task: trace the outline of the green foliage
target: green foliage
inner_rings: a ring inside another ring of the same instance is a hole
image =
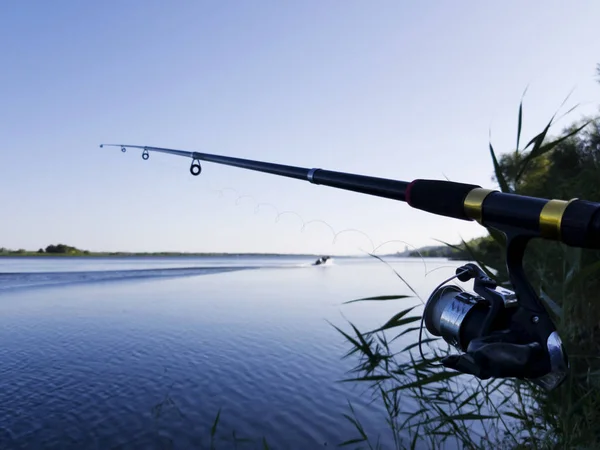
[[[467,257],[466,251],[464,248],[456,247],[451,247],[444,245],[439,246],[434,246],[421,248],[413,251],[409,252],[408,256],[411,257],[447,258],[452,259],[463,259]]]
[[[62,244],[57,244],[59,245],[50,245],[46,247],[45,252],[51,254],[81,254],[84,252],[81,250],[77,249],[77,248]]]
[[[40,248],[36,251],[31,251],[24,249],[12,250],[4,247],[0,247],[0,256],[72,256],[92,255],[88,250],[81,250],[74,247],[62,244],[57,245],[50,245],[45,248]]]

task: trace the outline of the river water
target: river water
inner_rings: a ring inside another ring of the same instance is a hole
[[[399,310],[420,302],[416,299],[341,305],[351,299],[386,294],[412,294],[390,268],[374,258],[336,258],[332,265],[315,267],[309,257],[229,257],[218,258],[176,257],[154,258],[0,258],[0,448],[90,449],[127,448],[208,448],[213,423],[220,410],[215,438],[215,448],[233,448],[233,436],[252,439],[252,443],[240,443],[238,448],[261,448],[263,436],[271,449],[331,448],[359,434],[344,417],[350,401],[369,437],[386,445],[391,438],[379,403],[373,403],[363,387],[340,382],[357,361],[341,358],[349,348],[332,324],[348,330],[348,319],[364,330],[379,326]],[[424,299],[443,279],[453,274],[458,263],[432,260],[385,258]]]

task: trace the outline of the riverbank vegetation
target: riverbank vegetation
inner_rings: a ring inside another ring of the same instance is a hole
[[[69,256],[82,256],[91,254],[89,251],[70,246],[63,244],[58,244],[56,245],[50,245],[45,248],[41,248],[36,251],[21,249],[16,250],[0,247],[0,256],[41,256],[45,255],[52,256],[62,255]]]
[[[593,449],[600,448],[600,300],[600,251],[571,248],[555,242],[535,240],[529,244],[523,263],[529,280],[553,317],[570,359],[570,375],[560,387],[549,393],[528,381],[509,379],[483,381],[429,364],[437,362],[451,350],[439,339],[424,338],[424,355],[417,352],[416,344],[397,349],[396,339],[407,334],[417,337],[420,317],[412,308],[401,311],[376,330],[361,331],[353,324],[346,330],[338,329],[351,347],[347,355],[358,361],[350,380],[366,384],[387,413],[389,428],[396,448],[440,448],[452,441],[461,448],[488,448],[535,449],[564,448]],[[504,192],[554,199],[579,199],[600,202],[600,120],[596,117],[577,121],[552,138],[550,132],[554,119],[522,148],[521,126],[523,119],[522,103],[518,112],[516,149],[498,157],[491,143],[489,149],[494,169],[493,178]],[[488,269],[500,285],[508,285],[502,235],[492,231],[488,236],[456,246],[448,245],[444,256],[474,261]],[[347,443],[377,449],[377,437],[370,436],[360,424],[360,418],[348,415],[348,419],[356,426],[357,435]],[[406,295],[391,295],[362,301],[401,299]],[[424,256],[442,256],[434,250]]]

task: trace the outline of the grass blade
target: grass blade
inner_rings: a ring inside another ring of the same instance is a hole
[[[418,294],[406,280],[387,262],[380,257],[374,254],[370,254],[370,256],[374,257],[388,266],[403,283],[413,292],[416,297],[420,299],[419,295]]]
[[[534,146],[530,152],[525,158],[517,174],[516,179],[519,180],[522,176],[532,160],[547,153],[564,141],[576,135],[594,121],[590,120],[581,125],[573,129],[561,137],[545,145],[542,145],[544,138],[545,140],[546,133],[551,123],[548,124],[546,129],[535,138],[533,139],[537,139]]]
[[[546,307],[552,311],[555,315],[557,317],[562,318],[563,316],[562,308],[553,300],[541,289],[540,290],[540,294],[539,296],[542,301]]]
[[[355,443],[367,441],[367,436],[363,428],[356,418],[350,416],[346,414],[342,414],[349,422],[353,424],[353,425],[359,433],[361,437],[360,438],[352,439],[351,442],[347,441],[339,446],[348,445]],[[354,416],[355,414],[354,409],[349,401],[348,403],[351,411]]]
[[[423,386],[450,379],[464,374],[457,372],[439,372],[427,377],[392,389],[387,392],[392,392],[409,389],[422,387]]]
[[[401,319],[396,319],[396,315],[391,319],[385,324],[381,327],[368,333],[370,334],[406,325],[421,320],[421,317],[413,316]]]
[[[340,444],[337,446],[341,447],[353,444],[358,443],[364,442],[366,440],[363,438],[354,438],[356,439],[351,439]]]
[[[562,115],[558,118],[560,119],[568,115],[580,106],[582,105],[578,103],[572,107]]]
[[[253,442],[253,440],[249,438],[238,437],[234,429],[232,432],[232,437],[234,444],[234,445],[238,443],[249,443]]]
[[[361,344],[355,339],[350,336],[339,328],[334,325],[330,323],[330,324],[347,339],[355,348],[359,349],[361,348]]]
[[[356,327],[351,323],[350,324],[351,326],[355,332],[361,344],[359,348],[368,356],[371,357],[373,356],[369,343],[364,339],[364,337]]]
[[[414,436],[412,440],[410,448],[411,450],[415,450],[416,449],[417,439],[418,439],[420,426],[417,426],[416,433],[415,431]]]
[[[509,187],[498,161],[492,145],[491,140],[489,143],[489,147],[494,167],[496,178],[498,182],[502,192],[507,193],[512,193],[512,191]]]
[[[487,229],[491,237],[504,249],[506,245],[506,235],[502,232],[493,228],[489,227]]]
[[[594,263],[583,268],[576,273],[566,282],[567,288],[571,288],[577,284],[582,283],[587,280],[590,276],[595,275],[597,276],[600,271],[600,260]]]
[[[340,381],[342,382],[347,382],[368,381],[381,381],[392,378],[391,376],[385,375],[370,375],[372,376],[367,376],[356,378],[346,379]]]
[[[476,398],[479,393],[480,392],[476,390],[458,405],[456,409],[458,411],[474,399]]]
[[[528,87],[526,87],[524,92],[523,92],[519,106],[517,136],[515,153],[517,153],[518,155],[519,150],[521,133],[522,127],[522,118],[523,104],[523,100],[527,91]]]
[[[219,410],[216,417],[211,429],[211,440],[216,435],[217,427],[220,419],[221,409],[219,409]]]
[[[357,302],[370,301],[383,301],[394,300],[398,299],[411,298],[411,296],[405,295],[384,295],[382,296],[370,297],[353,300],[342,303],[344,304],[348,304]]]
[[[447,417],[443,419],[445,420],[462,421],[469,420],[478,420],[493,419],[497,417],[498,416],[490,415],[484,415],[472,413],[467,413],[463,414],[450,415]]]

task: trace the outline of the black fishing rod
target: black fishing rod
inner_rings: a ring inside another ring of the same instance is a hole
[[[149,152],[159,152],[191,158],[190,173],[197,177],[202,171],[200,160],[302,180],[317,184],[405,202],[411,207],[438,215],[469,221],[475,220],[484,227],[497,230],[505,235],[506,266],[514,291],[501,288],[475,264],[467,264],[458,268],[454,277],[464,282],[473,279],[475,295],[453,285],[442,285],[435,290],[427,302],[422,318],[428,331],[440,337],[463,353],[443,358],[442,365],[483,379],[494,378],[512,378],[529,379],[549,390],[558,386],[568,375],[568,358],[552,320],[524,273],[522,261],[527,243],[532,237],[558,241],[570,246],[585,248],[600,248],[600,203],[576,199],[569,200],[547,199],[500,192],[476,185],[437,180],[417,179],[409,182],[314,168],[304,168],[212,154],[138,145],[103,144],[99,147],[110,146],[120,147],[124,153],[129,148],[141,149],[143,160],[149,159]]]

